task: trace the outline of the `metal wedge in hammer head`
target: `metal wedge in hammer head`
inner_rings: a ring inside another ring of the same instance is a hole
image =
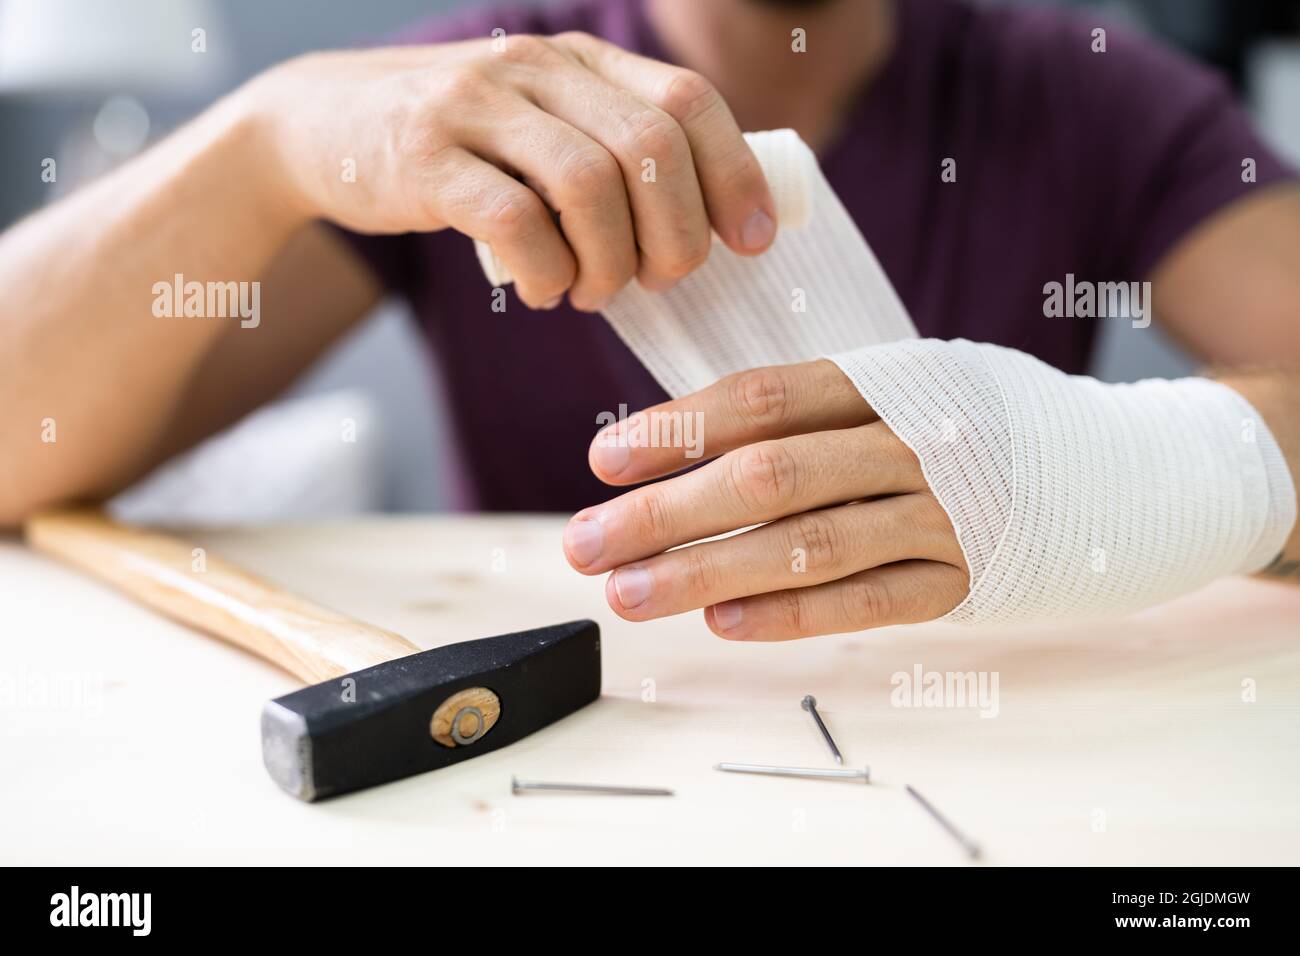
[[[400,636],[289,594],[209,554],[196,563],[193,545],[173,537],[118,524],[94,510],[49,513],[30,518],[25,529],[28,543],[108,582],[153,609],[240,646],[308,681],[312,685],[266,703],[262,717],[263,758],[272,779],[294,796],[311,801],[443,767],[506,746],[597,699],[601,687],[600,642],[597,624],[585,620],[423,650]]]
[[[420,652],[304,688],[266,703],[262,715],[263,760],[272,778],[289,794],[310,801],[437,769],[509,745],[597,699],[601,685],[599,628],[593,621],[584,620],[471,641]]]

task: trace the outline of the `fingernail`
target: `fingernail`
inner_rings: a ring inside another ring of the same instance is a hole
[[[544,310],[551,310],[559,306],[562,300],[562,296],[556,296],[542,303],[540,308]]]
[[[741,236],[742,245],[748,249],[756,250],[764,248],[771,242],[775,232],[775,223],[765,211],[760,208],[753,212],[742,227]]]
[[[742,617],[742,609],[739,601],[726,601],[713,606],[714,620],[717,627],[724,631],[733,629],[740,624]]]
[[[580,519],[569,522],[564,534],[564,547],[577,566],[584,567],[591,564],[600,556],[603,546],[603,529],[598,521],[591,519]]]
[[[632,609],[644,603],[649,597],[652,590],[653,582],[651,573],[647,570],[642,568],[625,568],[614,572],[614,587],[620,602],[625,609]]]
[[[630,448],[621,435],[618,428],[614,427],[601,432],[594,443],[591,456],[596,469],[604,476],[615,477],[626,469],[630,460]]]

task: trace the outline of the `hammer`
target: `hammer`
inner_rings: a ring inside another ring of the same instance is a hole
[[[594,621],[581,620],[422,651],[401,636],[348,617],[277,588],[177,538],[115,523],[96,510],[50,512],[29,518],[24,531],[29,544],[110,583],[148,607],[246,649],[311,684],[263,705],[261,728],[264,765],[277,784],[298,799],[312,801],[436,769],[507,746],[596,700],[601,688],[599,628]]]

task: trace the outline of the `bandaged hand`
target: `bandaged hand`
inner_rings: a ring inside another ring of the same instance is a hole
[[[877,416],[843,373],[829,360],[740,372],[694,394],[646,410],[601,432],[591,445],[590,464],[597,477],[613,485],[630,485],[677,472],[707,457],[714,460],[676,477],[639,488],[576,515],[565,530],[565,549],[571,564],[586,575],[614,571],[606,583],[607,602],[621,617],[638,622],[705,607],[708,626],[719,636],[741,640],[781,640],[935,618],[954,608],[967,593],[968,572],[953,528],[926,483],[916,456]],[[671,435],[690,433],[675,422],[699,422],[700,447],[672,447]],[[762,523],[759,527],[716,541],[699,540]]]
[[[591,466],[609,484],[629,485],[672,473],[695,463],[664,438],[664,426],[685,414],[702,415],[704,466],[578,513],[565,530],[569,561],[584,574],[612,572],[605,591],[612,609],[629,620],[646,620],[703,606],[707,623],[721,637],[748,640],[781,640],[941,617],[968,624],[1115,615],[1167,600],[1225,574],[1254,572],[1278,554],[1296,519],[1295,488],[1277,442],[1249,403],[1226,385],[1200,378],[1115,385],[1064,374],[1016,350],[961,341],[914,340],[864,348],[825,360],[740,373],[692,395],[640,413],[604,431],[592,442]],[[699,539],[761,525],[720,540]]]

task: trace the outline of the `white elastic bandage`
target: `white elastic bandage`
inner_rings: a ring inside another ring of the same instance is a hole
[[[613,328],[669,395],[676,397],[704,388],[727,374],[765,365],[793,363],[861,346],[916,336],[914,326],[871,250],[820,170],[813,153],[791,129],[744,134],[764,171],[777,208],[778,236],[771,248],[758,257],[739,256],[715,238],[707,262],[664,294],[649,293],[633,280],[602,311]],[[488,280],[497,287],[511,279],[488,245],[478,241],[476,249]],[[669,183],[645,183],[642,188],[672,188]]]
[[[706,263],[665,294],[651,294],[631,282],[603,311],[610,324],[671,396],[688,395],[735,371],[830,356],[889,427],[916,453],[931,488],[952,522],[970,570],[971,592],[946,618],[966,624],[1112,615],[1155,604],[1227,574],[1256,572],[1280,551],[1296,519],[1295,487],[1276,441],[1250,404],[1229,387],[1199,378],[1117,385],[1065,374],[1025,354],[993,345],[920,339],[878,262],[796,133],[784,131],[745,134],[766,175],[778,209],[780,232],[772,248],[759,257],[739,257],[716,240]],[[488,247],[479,243],[479,258],[494,286],[510,281]]]
[[[927,481],[951,520],[970,569],[971,593],[947,618],[964,623],[1011,622],[1058,617],[1090,617],[1125,613],[1191,591],[1224,574],[1257,572],[1279,553],[1296,519],[1296,491],[1278,444],[1250,404],[1230,387],[1206,379],[1148,380],[1126,385],[1105,384],[1088,377],[1067,375],[1022,352],[965,341],[916,340],[860,349],[831,357],[895,434],[917,454]]]

